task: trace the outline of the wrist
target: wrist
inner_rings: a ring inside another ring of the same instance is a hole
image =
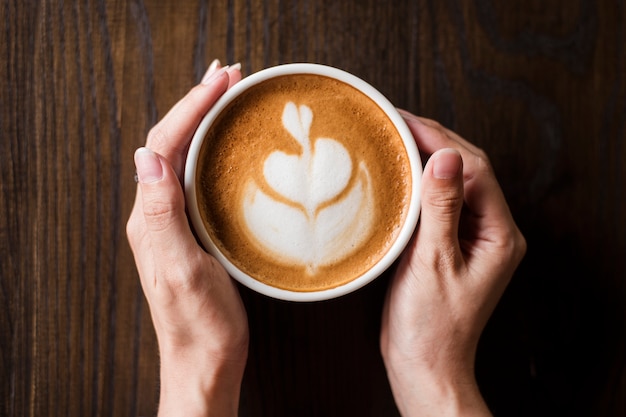
[[[159,416],[236,416],[238,411],[241,383],[246,361],[246,355],[241,355],[240,359],[224,358],[209,358],[187,351],[175,351],[161,352],[160,387]]]
[[[404,376],[404,382],[393,382],[394,378],[390,377],[393,394],[399,410],[404,417],[417,416],[444,416],[448,417],[459,416],[470,416],[483,417],[492,416],[480,393],[478,386],[474,380],[470,381],[464,378],[460,380],[452,380],[436,375],[423,375],[412,377]]]
[[[415,416],[492,416],[480,392],[474,374],[474,369],[472,365],[465,362],[461,363],[451,360],[444,363],[435,363],[427,361],[403,360],[393,359],[386,355],[385,364],[394,397],[399,410],[404,417]]]

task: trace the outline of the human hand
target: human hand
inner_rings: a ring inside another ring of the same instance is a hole
[[[491,415],[477,388],[474,372],[475,353],[481,333],[526,250],[526,242],[515,223],[485,153],[456,134],[433,121],[402,112],[421,151],[431,156],[425,166],[422,181],[422,206],[418,230],[401,258],[386,299],[381,330],[381,350],[395,400],[401,413],[406,416],[419,415],[447,416],[462,415]]]
[[[220,68],[219,62],[215,60],[208,70],[201,84],[196,86],[170,110],[168,114],[149,132],[145,148],[138,149],[135,154],[138,184],[135,204],[127,225],[127,236],[135,258],[143,290],[148,302],[160,350],[161,368],[159,415],[237,416],[241,382],[248,351],[248,329],[246,312],[236,286],[221,265],[199,246],[192,233],[186,214],[181,179],[187,150],[193,134],[204,115],[227,89],[241,79],[240,66]]]

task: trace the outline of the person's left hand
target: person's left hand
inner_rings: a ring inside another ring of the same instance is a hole
[[[127,225],[127,236],[135,258],[143,289],[148,302],[159,346],[161,363],[161,375],[159,415],[209,415],[224,416],[237,414],[241,382],[248,352],[248,329],[246,312],[235,284],[220,264],[199,246],[192,232],[185,211],[185,201],[181,184],[181,177],[188,147],[194,132],[205,114],[228,88],[241,79],[239,66],[221,68],[216,60],[208,70],[201,84],[196,86],[149,132],[145,148],[138,149],[135,154],[138,183],[136,201]]]

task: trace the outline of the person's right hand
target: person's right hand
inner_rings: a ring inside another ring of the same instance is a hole
[[[404,416],[484,416],[490,413],[479,392],[474,375],[474,360],[479,337],[504,290],[526,251],[526,242],[516,225],[485,153],[456,134],[433,121],[402,112],[420,150],[430,157],[424,169],[422,180],[422,206],[419,226],[412,241],[402,257],[390,286],[384,309],[381,333],[381,350],[397,406]]]

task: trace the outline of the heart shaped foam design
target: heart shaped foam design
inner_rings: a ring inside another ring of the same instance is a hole
[[[356,184],[334,204],[324,207],[312,219],[302,211],[290,205],[277,201],[262,191],[253,181],[249,181],[245,194],[244,207],[244,216],[247,225],[255,241],[282,263],[287,264],[296,264],[305,266],[309,274],[314,274],[317,268],[330,265],[355,252],[366,239],[373,226],[374,203],[372,197],[373,193],[368,171],[363,164],[359,167]]]
[[[342,144],[332,139],[320,138],[314,142],[313,150],[306,149],[299,155],[290,155],[280,151],[276,151],[269,155],[264,164],[264,177],[268,184],[278,193],[288,200],[303,205],[307,213],[314,213],[320,205],[336,197],[346,188],[352,174],[352,162],[349,154]]]
[[[243,207],[245,221],[254,241],[283,262],[303,265],[313,275],[318,267],[332,264],[356,250],[367,238],[373,225],[374,203],[369,173],[364,163],[360,163],[352,187],[347,189],[353,174],[352,158],[346,148],[336,140],[328,138],[319,138],[312,142],[309,136],[313,115],[310,108],[289,102],[285,107],[282,120],[285,128],[300,145],[302,151],[296,155],[278,151],[272,152],[264,162],[263,173],[266,183],[288,202],[278,201],[266,193],[251,179],[247,185]],[[323,204],[341,195],[338,199],[328,206]]]

